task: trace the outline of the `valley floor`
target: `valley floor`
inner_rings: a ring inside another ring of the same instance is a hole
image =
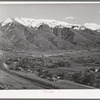
[[[31,71],[27,71],[15,70],[10,70],[6,67],[9,65],[7,65],[1,61],[0,64],[0,89],[92,89],[99,88],[99,84],[100,79],[95,79],[94,85],[92,86],[89,84],[82,84],[69,79],[69,77],[65,78],[66,77],[62,78],[56,80],[55,78],[58,77],[57,75],[64,73],[67,75],[70,75],[75,72],[81,72],[79,71],[85,72],[83,71],[88,70],[92,68],[99,69],[100,67],[100,63],[99,58],[100,60],[100,55],[99,50],[85,50],[81,51],[76,51],[64,52],[58,55],[56,54],[52,56],[46,57],[46,61],[47,60],[59,61],[70,62],[70,66],[66,66],[51,68],[42,68],[46,71],[47,69],[51,75],[52,73],[52,78],[48,77],[49,76],[45,77],[42,75],[44,75],[43,72],[40,76],[35,73]],[[97,74],[99,75],[99,71]],[[55,79],[51,80],[53,78]],[[27,69],[29,69],[28,67]],[[69,74],[66,74],[67,73]]]

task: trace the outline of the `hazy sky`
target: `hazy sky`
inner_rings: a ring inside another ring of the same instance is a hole
[[[45,19],[53,19],[61,21],[64,21],[70,23],[82,24],[87,23],[93,23],[100,24],[100,4],[0,4],[0,21],[2,21],[8,18],[8,17],[12,18],[17,17],[22,17],[31,18],[40,19],[38,18]]]

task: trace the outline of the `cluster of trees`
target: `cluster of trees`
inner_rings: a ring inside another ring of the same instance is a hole
[[[29,57],[24,58],[18,57],[19,58],[11,59],[11,58],[6,60],[5,63],[10,66],[10,64],[13,68],[11,69],[15,68],[13,69],[18,69],[20,67],[25,69],[26,68],[32,68],[40,66],[40,67],[51,68],[64,67],[70,67],[71,66],[70,62],[65,61],[67,62],[63,61],[55,61],[50,59],[46,59],[41,57],[42,58],[35,57],[37,58],[27,58]]]
[[[81,71],[73,74],[73,79],[75,82],[87,85],[93,86],[95,78],[95,73],[91,72],[90,72],[86,70],[87,71]]]

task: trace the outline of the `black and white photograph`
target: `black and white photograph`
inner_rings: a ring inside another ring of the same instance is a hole
[[[49,3],[25,3],[4,4],[0,3],[0,90],[31,90],[52,89],[56,89],[58,90],[63,89],[67,90],[72,89],[100,89],[100,3]],[[48,91],[43,91],[46,92]],[[49,91],[52,92],[54,91]]]

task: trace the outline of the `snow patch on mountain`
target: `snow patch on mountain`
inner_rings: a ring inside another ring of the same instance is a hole
[[[14,20],[20,23],[21,24],[23,24],[25,26],[30,26],[31,24],[34,20],[34,19],[22,18],[15,18]]]
[[[10,18],[9,18],[3,22],[2,25],[3,26],[4,26],[9,23],[13,22],[14,21]]]
[[[33,27],[37,27],[41,24],[43,23],[49,25],[49,27],[52,27],[53,29],[53,27],[61,25],[62,26],[71,27],[73,25],[65,22],[62,22],[54,20],[48,19],[39,19],[25,18],[16,18],[13,20],[17,21],[22,24],[26,26]]]
[[[96,30],[100,29],[100,25],[98,25],[95,23],[86,23],[83,25],[87,28],[91,29],[92,30]]]

